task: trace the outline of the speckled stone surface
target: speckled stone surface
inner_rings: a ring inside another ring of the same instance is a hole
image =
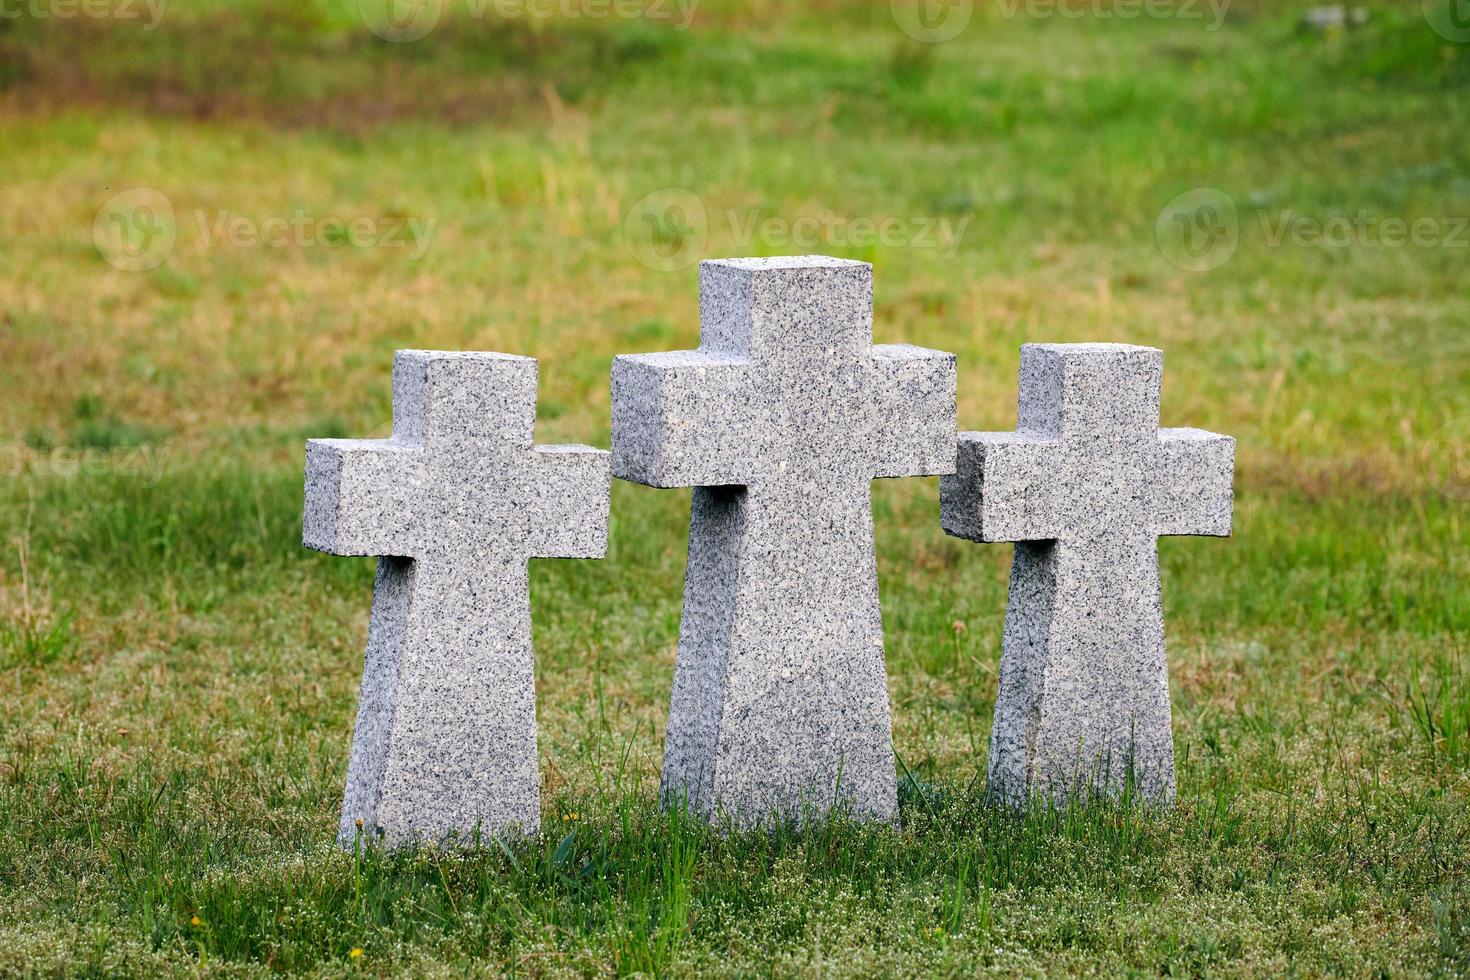
[[[682,622],[662,778],[664,800],[683,798],[699,813],[745,826],[826,813],[835,803],[861,819],[890,820],[896,813],[896,780],[876,575],[870,498],[872,478],[949,473],[955,461],[955,360],[951,354],[907,346],[872,346],[872,282],[869,264],[819,257],[706,261],[700,269],[701,345],[699,350],[617,357],[612,370],[613,472],[622,478],[657,487],[694,486]]]
[[[386,440],[311,440],[307,445],[304,544],[335,555],[380,555],[358,713],[338,839],[351,845],[360,819],[366,836],[388,846],[538,830],[540,813],[528,568],[531,557],[594,558],[605,555],[610,487],[609,453],[583,446],[533,446],[538,363],[530,358],[490,353],[398,351],[393,370],[393,436]]]
[[[1017,432],[960,434],[958,472],[941,480],[942,522],[946,532],[979,542],[1015,542],[990,764],[990,789],[1013,804],[1040,797],[1057,804],[1076,795],[1131,793],[1134,799],[1161,806],[1172,805],[1176,789],[1157,553],[1158,535],[1230,535],[1232,518],[1234,439],[1196,429],[1158,429],[1163,352],[1151,348],[1109,344],[1029,345],[1022,347]]]

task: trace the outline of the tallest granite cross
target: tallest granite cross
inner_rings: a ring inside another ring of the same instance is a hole
[[[872,278],[869,264],[821,257],[705,261],[700,270],[701,345],[698,350],[618,357],[612,372],[613,471],[621,478],[656,487],[694,486],[682,623],[663,770],[663,793],[709,816],[725,814],[742,826],[824,812],[836,805],[862,818],[888,820],[896,813],[896,784],[869,494],[872,478],[952,473],[955,460],[955,359],[948,353],[907,346],[872,345]]]

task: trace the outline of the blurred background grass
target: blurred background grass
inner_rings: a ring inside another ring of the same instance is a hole
[[[212,2],[71,18],[37,1],[0,20],[0,464],[0,972],[383,971],[750,973],[1463,971],[1470,968],[1466,501],[1470,410],[1470,47],[1437,31],[1450,7],[1379,2],[1356,27],[1303,29],[1304,5],[1161,6],[1168,16],[1121,16],[1126,7],[981,4],[954,40],[924,44],[899,29],[913,12],[884,3],[700,2],[685,26],[672,2],[633,18],[539,17],[452,5],[420,41],[384,41],[354,3]],[[359,863],[331,853],[366,629],[372,562],[314,556],[299,549],[302,441],[310,436],[387,434],[391,353],[397,347],[499,349],[541,357],[540,440],[607,443],[607,365],[613,354],[696,344],[695,270],[664,259],[807,251],[874,262],[877,336],[958,353],[962,428],[1011,428],[1018,346],[1025,341],[1123,340],[1167,349],[1163,421],[1233,433],[1240,443],[1236,538],[1161,543],[1182,793],[1179,814],[1159,821],[1106,812],[1010,821],[980,805],[1009,551],[963,544],[938,531],[935,481],[882,482],[874,496],[897,745],[906,766],[903,827],[890,832],[838,827],[807,838],[721,842],[651,812],[678,620],[688,494],[615,485],[609,559],[533,565],[544,788],[550,842],[453,862],[429,856]],[[173,211],[161,264],[132,272],[94,228],[118,192],[155,191]],[[1180,267],[1166,207],[1198,187],[1233,207],[1237,223],[1198,273]],[[310,238],[278,247],[223,233],[298,216]],[[1350,230],[1331,245],[1276,232],[1336,221]],[[801,218],[829,229],[805,249],[776,233]],[[905,229],[891,244],[851,241],[862,221]],[[1391,221],[1427,228],[1419,243],[1385,244]],[[365,241],[330,223],[369,222]]]

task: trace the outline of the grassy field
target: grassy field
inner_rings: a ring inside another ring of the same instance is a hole
[[[389,44],[364,27],[353,6],[202,3],[145,20],[60,16],[39,0],[0,26],[0,622],[0,975],[321,974],[959,975],[995,973],[1462,974],[1470,970],[1470,228],[1470,47],[1431,29],[1417,1],[1373,6],[1366,26],[1322,35],[1297,30],[1299,8],[1238,0],[1216,22],[1205,5],[1127,19],[1105,4],[1065,18],[1046,5],[984,4],[955,39],[927,44],[907,37],[886,4],[703,2],[685,31],[677,17],[546,19],[453,5],[423,40]],[[373,562],[312,555],[299,547],[305,437],[386,434],[395,347],[508,350],[542,358],[539,440],[606,443],[611,355],[696,344],[695,256],[808,252],[867,259],[875,264],[876,336],[958,353],[961,428],[1011,428],[1020,343],[1118,339],[1167,349],[1163,419],[1238,437],[1236,536],[1161,542],[1180,784],[1178,812],[1162,818],[1102,806],[1011,817],[981,799],[1010,553],[942,535],[934,480],[885,481],[873,489],[897,750],[904,764],[901,825],[720,839],[653,806],[680,607],[689,493],[616,484],[607,561],[533,563],[545,838],[471,854],[349,855],[333,848],[367,625]]]

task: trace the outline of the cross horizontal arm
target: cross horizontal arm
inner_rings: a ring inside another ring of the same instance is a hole
[[[530,556],[541,558],[603,558],[607,552],[610,483],[610,456],[608,452],[581,445],[535,446],[533,453],[531,520],[529,532]]]
[[[1229,536],[1232,528],[1233,484],[1235,438],[1193,428],[1167,428],[1159,430],[1160,462],[1154,485],[1155,500],[1153,509],[1155,533],[1159,535],[1192,535]]]
[[[753,444],[760,434],[761,405],[750,381],[750,362],[738,356],[703,351],[680,351],[618,356],[612,366],[612,473],[622,479],[660,488],[746,484],[755,477]]]
[[[420,446],[406,441],[318,439],[308,441],[305,478],[306,498],[302,542],[309,548],[337,555],[416,557],[418,528],[415,520],[425,475]]]
[[[1062,536],[1060,509],[1056,500],[1055,461],[1060,445],[1022,432],[960,432],[956,473],[941,479],[941,522],[945,531],[954,536],[981,542],[1011,542],[1055,539]]]
[[[951,353],[908,345],[876,345],[871,348],[871,403],[874,407],[869,443],[874,459],[874,475],[880,478],[948,474],[954,472],[956,463],[956,358]]]

